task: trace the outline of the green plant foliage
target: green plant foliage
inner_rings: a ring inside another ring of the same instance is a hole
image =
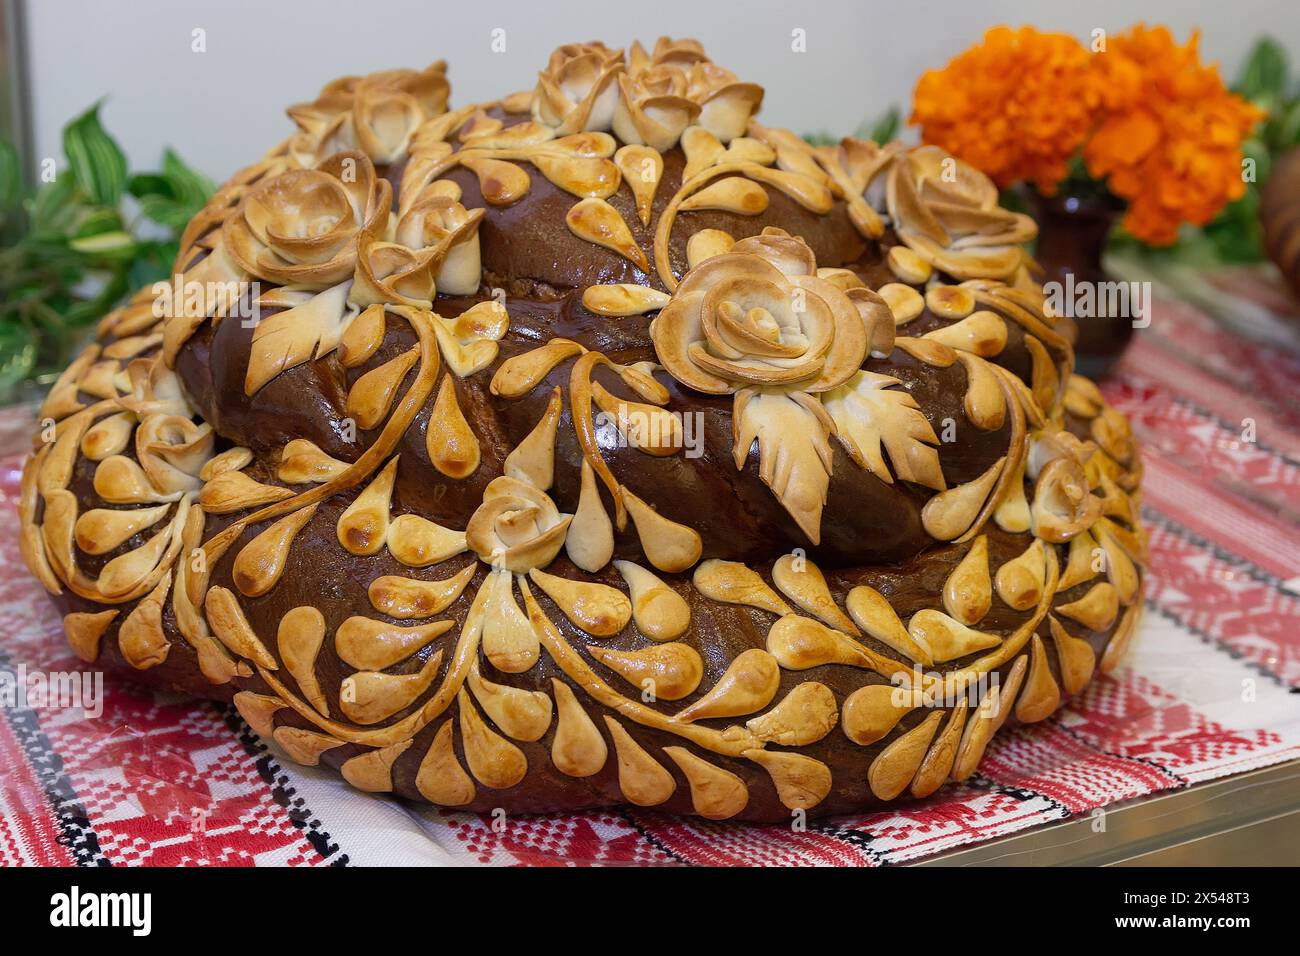
[[[892,107],[877,118],[860,124],[852,134],[855,138],[872,140],[880,145],[889,142],[898,136],[902,116],[897,107]],[[806,135],[802,137],[813,146],[836,145],[842,137],[823,131]]]
[[[212,193],[213,183],[189,167],[170,149],[164,153],[161,171],[131,174],[125,154],[100,122],[98,103],[65,126],[62,139],[68,166],[34,191],[24,190],[18,157],[12,145],[0,140],[0,403],[22,396],[25,386],[48,384],[82,343],[92,325],[138,287],[168,277],[178,250],[179,233]]]

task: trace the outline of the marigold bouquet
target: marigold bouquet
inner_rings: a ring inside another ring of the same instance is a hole
[[[1137,25],[1118,37],[1095,36],[1090,48],[1068,35],[1002,27],[988,30],[982,43],[962,53],[942,69],[926,72],[916,86],[911,122],[921,127],[922,138],[981,168],[1002,187],[1026,182],[1045,195],[1053,195],[1067,179],[1090,179],[1127,204],[1123,225],[1137,239],[1156,246],[1174,243],[1182,222],[1202,226],[1246,190],[1241,146],[1265,113],[1225,87],[1215,66],[1200,63],[1197,32],[1181,47],[1166,28]]]

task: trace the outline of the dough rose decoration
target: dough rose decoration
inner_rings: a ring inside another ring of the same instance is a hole
[[[632,145],[645,145],[661,152],[675,146],[683,132],[700,114],[701,106],[687,97],[688,81],[683,70],[648,65],[633,73],[623,73],[618,76],[619,97],[612,121],[613,130],[619,138]]]
[[[609,129],[613,120],[617,90],[614,79],[623,68],[623,50],[611,50],[601,42],[563,45],[554,51],[545,70],[539,73],[533,101],[532,111],[535,121],[553,129],[555,136],[563,136],[584,130],[600,131]]]
[[[450,92],[445,61],[438,61],[422,71],[410,70],[381,71],[362,77],[346,77],[326,85],[314,101],[289,107],[288,114],[299,127],[299,133],[289,140],[288,150],[302,166],[309,168],[336,152],[359,148],[378,164],[392,164],[404,157],[415,133],[424,122],[445,113]]]
[[[1055,543],[1064,543],[1091,527],[1102,514],[1102,499],[1090,493],[1090,486],[1082,464],[1071,454],[1052,458],[1037,476],[1033,503],[1031,509],[1032,531],[1041,539]]]
[[[349,278],[356,265],[357,239],[362,230],[381,235],[387,224],[391,202],[391,184],[377,176],[373,163],[364,153],[350,151],[334,154],[316,169],[290,170],[256,185],[244,198],[236,212],[224,223],[222,235],[227,251],[239,266],[255,277],[282,284],[322,288]]]
[[[1031,217],[999,208],[997,188],[989,178],[970,165],[933,146],[923,146],[889,156],[867,184],[868,193],[874,191],[878,178],[883,178],[884,204],[898,237],[932,267],[957,279],[998,279],[1010,282],[1024,275],[1025,257],[1022,244],[1035,238],[1038,229]]]
[[[879,297],[859,286],[847,290],[817,273],[815,257],[805,241],[770,227],[762,235],[735,242],[730,251],[707,259],[690,271],[651,325],[651,338],[663,367],[683,385],[710,394],[735,394],[733,452],[737,468],[743,468],[755,439],[760,447],[760,474],[813,543],[820,541],[820,518],[833,465],[829,437],[835,426],[816,395],[839,387],[858,372],[871,347],[892,348],[893,319]]]
[[[660,37],[649,55],[638,41],[632,44],[625,76],[620,76],[620,101],[615,116],[615,132],[628,143],[644,143],[662,151],[675,145],[685,127],[694,121],[725,144],[745,133],[751,117],[761,106],[764,91],[756,84],[740,82],[733,73],[711,62],[698,41]]]
[[[711,62],[698,42],[660,37],[650,54],[636,41],[625,63],[623,50],[611,50],[599,42],[560,46],[553,54],[546,70],[540,73],[532,104],[532,117],[561,137],[581,130],[602,131],[611,129],[627,145],[645,145],[660,151],[674,147],[687,127],[697,124],[724,144],[745,134],[751,118],[761,104],[764,90],[756,84],[742,82],[731,72]]]
[[[817,275],[815,258],[804,241],[779,231],[737,242],[729,253],[715,256],[689,272],[650,327],[657,355],[668,372],[685,386],[713,394],[733,394],[746,386],[790,386],[809,393],[827,391],[846,381],[859,368],[867,352],[866,322],[875,318],[875,310],[864,303],[863,311],[842,289]]]
[[[495,567],[522,574],[550,563],[563,547],[566,533],[573,516],[561,514],[547,493],[527,482],[506,475],[492,481],[485,490],[482,503],[472,516],[466,529],[466,541],[482,560]]]
[[[450,295],[468,295],[478,291],[482,273],[478,230],[486,212],[482,209],[468,210],[454,197],[447,195],[433,195],[415,205],[402,216],[397,225],[395,235],[396,242],[411,249],[430,249],[437,289]]]

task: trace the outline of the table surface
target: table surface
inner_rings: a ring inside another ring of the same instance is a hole
[[[329,772],[289,765],[225,706],[175,699],[110,681],[99,717],[51,709],[4,708],[0,723],[0,865],[720,864],[877,865],[923,860],[929,865],[1220,862],[1300,862],[1300,501],[1300,355],[1285,348],[1292,331],[1277,327],[1261,339],[1257,326],[1276,294],[1252,272],[1211,277],[1220,296],[1203,295],[1200,308],[1163,297],[1104,391],[1132,419],[1146,462],[1143,515],[1153,544],[1146,617],[1129,661],[1046,722],[1001,734],[973,780],[889,812],[814,822],[805,829],[717,824],[630,809],[514,820],[502,831],[476,815],[413,807],[351,790]],[[0,614],[14,625],[0,631],[0,670],[77,668],[42,592],[20,566],[12,536],[0,535]],[[0,498],[13,498],[31,411],[0,411]],[[1228,326],[1210,319],[1202,307],[1219,300],[1234,303]]]
[[[1122,801],[1069,820],[933,856],[916,863],[920,866],[1294,866],[1300,862],[1300,759],[1191,787],[1183,790]]]

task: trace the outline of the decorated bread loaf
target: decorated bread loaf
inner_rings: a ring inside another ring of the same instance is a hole
[[[999,729],[1044,720],[1122,657],[1141,611],[1146,539],[1138,523],[1140,461],[1126,421],[1080,376],[1021,251],[1034,223],[1001,208],[991,181],[937,149],[851,140],[820,149],[756,119],[764,91],[709,61],[697,42],[660,39],[651,52],[580,43],[556,49],[532,90],[452,109],[443,65],[339,79],[288,112],[298,131],[223,186],[185,232],[173,282],[145,289],[112,315],[47,396],[20,503],[23,555],[61,611],[68,642],[83,660],[144,683],[231,701],[255,731],[295,762],[332,766],[355,787],[454,808],[521,813],[632,804],[713,819],[770,821],[890,806],[971,777]]]

